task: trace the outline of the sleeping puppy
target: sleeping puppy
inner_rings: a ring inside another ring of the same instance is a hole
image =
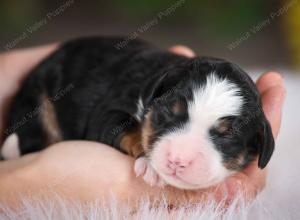
[[[203,57],[189,58],[170,53],[141,40],[132,40],[122,50],[115,47],[124,38],[112,37],[95,37],[75,40],[65,43],[31,72],[15,98],[9,114],[5,140],[1,150],[2,158],[11,159],[24,154],[41,150],[50,145],[63,140],[89,140],[104,143],[136,158],[134,169],[137,176],[143,176],[144,180],[152,185],[163,185],[168,184],[185,189],[196,189],[208,187],[217,183],[232,174],[244,168],[258,156],[258,166],[263,169],[270,160],[274,147],[274,141],[270,126],[262,110],[260,96],[253,82],[247,74],[236,65],[221,59]]]

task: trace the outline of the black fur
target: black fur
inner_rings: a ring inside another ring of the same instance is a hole
[[[254,84],[247,74],[234,64],[221,59],[199,57],[191,59],[159,49],[152,45],[140,40],[132,40],[122,49],[118,49],[114,46],[124,38],[110,37],[96,37],[70,41],[63,45],[32,71],[15,98],[11,109],[6,132],[6,136],[16,132],[20,139],[20,144],[22,155],[28,153],[43,149],[48,145],[45,139],[46,134],[38,114],[28,117],[35,109],[39,107],[41,94],[46,94],[50,97],[55,109],[63,140],[72,140],[77,139],[98,141],[119,148],[118,138],[125,132],[140,126],[145,121],[143,117],[150,108],[153,112],[152,123],[154,133],[150,144],[154,143],[157,138],[173,129],[178,129],[190,119],[186,111],[175,113],[171,111],[171,106],[178,101],[187,109],[186,102],[192,99],[192,85],[201,85],[205,84],[207,74],[213,72],[230,80],[241,88],[242,94],[246,102],[239,117],[229,118],[231,127],[230,131],[221,135],[214,127],[209,132],[212,137],[217,149],[222,153],[225,163],[235,159],[239,155],[246,152],[245,162],[240,168],[245,166],[259,153],[259,167],[264,168],[273,153],[274,142],[270,127],[261,108],[260,97]],[[138,97],[141,97],[145,108],[140,122],[134,116],[137,110]],[[58,96],[63,91],[70,86],[73,89]],[[25,123],[20,123],[25,118]]]

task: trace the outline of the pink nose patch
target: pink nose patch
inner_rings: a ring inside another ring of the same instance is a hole
[[[190,159],[185,158],[181,159],[177,157],[178,158],[174,158],[174,159],[169,157],[168,160],[168,167],[173,170],[179,169],[182,170],[186,168],[192,164],[193,161],[194,160]]]
[[[172,136],[172,139],[170,138],[162,140],[156,147],[153,153],[152,158],[152,162],[157,170],[164,176],[165,174],[166,178],[173,177],[172,179],[166,179],[164,180],[170,184],[178,184],[173,181],[182,181],[189,184],[201,184],[211,180],[215,175],[216,165],[209,143],[204,142],[204,141],[195,135],[179,135],[177,136]]]
[[[185,170],[187,168],[192,164],[192,160],[181,160],[177,158],[174,160],[172,160],[168,159],[167,167],[172,170],[175,175],[177,172],[181,172]]]
[[[165,159],[165,165],[166,167],[172,175],[195,175],[193,174],[194,172],[196,176],[198,172],[204,172],[204,170],[206,174],[208,167],[208,162],[207,157],[204,152],[195,151],[191,149],[186,150],[188,149],[183,150],[182,148],[175,148],[173,145],[172,149],[170,146],[168,152]]]
[[[167,155],[167,167],[171,170],[172,170],[174,174],[183,172],[183,171],[187,169],[193,165],[193,161],[195,160],[195,157],[191,155],[175,155],[171,152],[170,151]],[[197,157],[201,156],[202,155],[197,155]]]

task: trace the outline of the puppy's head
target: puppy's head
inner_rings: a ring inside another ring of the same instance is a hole
[[[142,119],[142,145],[150,164],[167,183],[180,188],[190,189],[203,188],[216,184],[231,174],[242,169],[258,156],[258,166],[263,169],[270,160],[274,147],[274,142],[270,126],[262,110],[260,97],[255,85],[245,72],[235,65],[220,59],[206,58],[196,58],[190,61],[168,69],[160,78],[150,80],[142,96],[144,111]]]

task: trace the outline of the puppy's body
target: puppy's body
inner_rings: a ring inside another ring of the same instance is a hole
[[[137,113],[138,98],[150,78],[160,75],[168,66],[172,66],[174,61],[185,62],[187,58],[176,56],[168,52],[163,53],[157,49],[143,42],[137,41],[130,42],[126,49],[117,51],[114,47],[122,38],[90,38],[69,42],[64,45],[41,64],[31,73],[18,94],[11,109],[7,132],[12,133],[15,126],[31,113],[35,116],[17,128],[16,132],[20,138],[21,154],[33,152],[41,149],[56,141],[51,141],[56,139],[69,140],[79,139],[96,140],[114,146],[113,140],[117,135],[134,126],[135,122],[129,118]],[[42,119],[45,110],[52,112],[51,108],[55,110],[55,115],[58,126],[59,138],[53,138],[47,128],[50,123],[42,123],[47,119]],[[125,127],[122,127],[122,123],[126,123]],[[39,114],[33,114],[38,110]]]
[[[32,72],[17,95],[11,109],[6,132],[7,138],[3,146],[2,154],[17,156],[18,153],[11,153],[6,148],[17,149],[23,154],[37,151],[61,140],[87,140],[98,141],[112,146],[138,158],[135,169],[137,174],[145,174],[146,181],[152,183],[161,178],[168,183],[183,188],[199,188],[208,186],[217,182],[231,173],[245,167],[256,155],[260,155],[259,167],[264,167],[270,158],[274,145],[269,125],[261,109],[260,98],[252,81],[244,72],[235,65],[219,59],[207,58],[197,58],[191,59],[163,51],[141,40],[133,40],[124,48],[119,50],[114,47],[123,38],[87,38],[69,42],[64,45],[36,68]],[[188,167],[190,171],[183,171]],[[200,173],[204,179],[199,178]],[[243,121],[247,117],[247,122]]]

